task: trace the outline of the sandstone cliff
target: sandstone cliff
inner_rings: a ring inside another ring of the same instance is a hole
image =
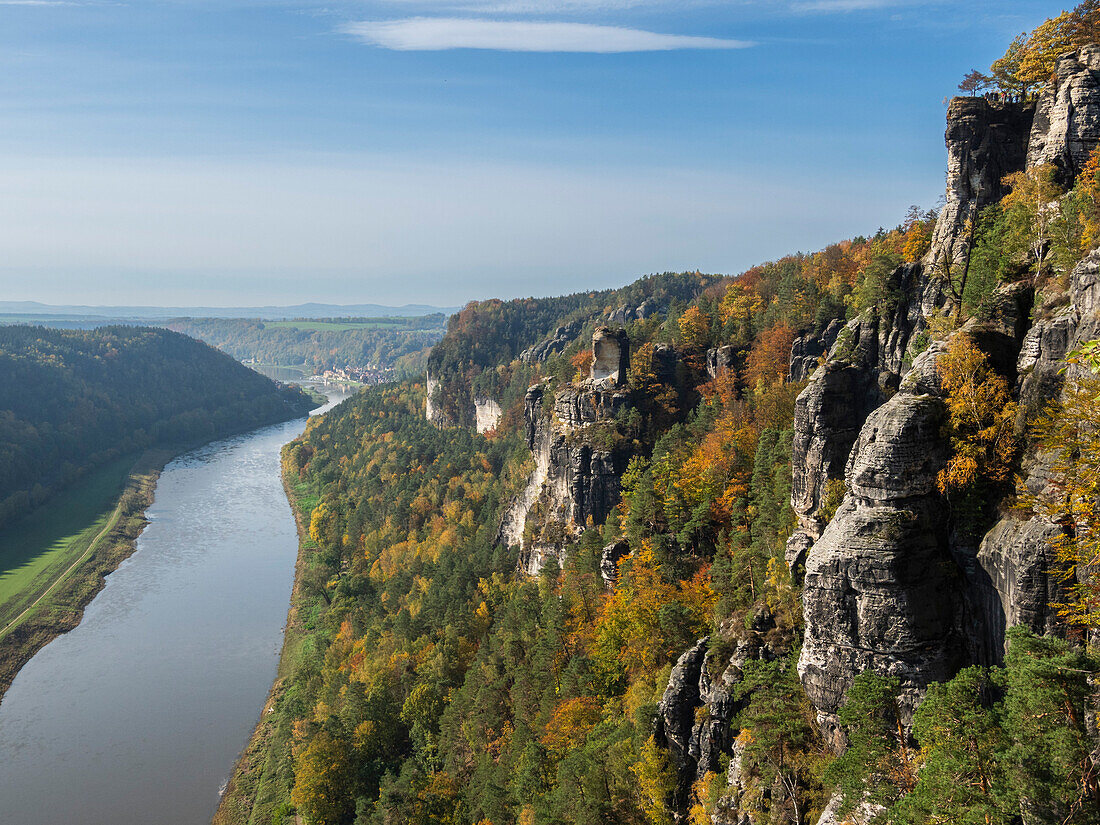
[[[1056,78],[1035,103],[994,103],[982,98],[955,99],[948,108],[946,138],[948,154],[947,197],[933,235],[932,248],[921,262],[894,271],[889,291],[895,296],[849,321],[797,338],[791,352],[790,379],[810,379],[795,407],[792,499],[799,526],[788,543],[787,560],[796,577],[804,577],[803,602],[805,629],[798,670],[827,742],[844,747],[835,717],[855,676],[868,668],[901,679],[904,717],[910,718],[930,682],[951,678],[963,665],[1001,662],[1007,628],[1020,623],[1040,632],[1056,631],[1051,604],[1059,596],[1045,548],[1057,526],[1009,510],[975,543],[954,533],[934,480],[950,451],[943,432],[945,408],[937,364],[953,336],[967,335],[1011,385],[1020,410],[1017,431],[1024,436],[1029,420],[1061,391],[1066,353],[1082,342],[1100,337],[1100,249],[1077,266],[1066,290],[1048,289],[1036,307],[1028,284],[1000,287],[983,319],[970,321],[943,341],[931,341],[929,320],[956,310],[944,280],[967,266],[978,210],[1003,196],[1006,174],[1053,162],[1068,185],[1100,141],[1100,47],[1087,47],[1060,59]],[[730,756],[728,788],[713,822],[746,825],[752,820],[739,809],[739,763],[727,683],[711,685],[705,666],[706,639],[681,656],[662,700],[657,727],[678,771],[676,801],[683,805],[690,784],[714,764],[716,751]],[[1021,466],[1028,486],[1037,491],[1046,483],[1044,457],[1029,450]],[[728,672],[736,679],[738,655],[768,656],[766,647],[739,648]],[[820,821],[836,822],[835,804]]]

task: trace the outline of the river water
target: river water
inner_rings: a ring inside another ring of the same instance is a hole
[[[211,821],[221,789],[257,721],[276,671],[298,546],[295,524],[280,481],[279,448],[304,430],[304,418],[207,445],[173,460],[162,473],[135,553],[107,578],[106,586],[87,608],[80,626],[47,645],[20,671],[0,705],[0,821],[9,825],[202,825]],[[330,406],[347,396],[330,396]]]

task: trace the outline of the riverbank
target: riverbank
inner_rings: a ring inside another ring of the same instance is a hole
[[[282,815],[290,812],[279,808],[279,800],[288,798],[293,779],[289,758],[292,732],[276,711],[286,689],[286,682],[297,667],[307,635],[302,619],[304,601],[302,592],[304,575],[310,567],[310,556],[318,548],[309,535],[309,521],[317,498],[308,485],[291,483],[284,470],[281,474],[283,486],[296,522],[299,546],[290,601],[276,678],[264,704],[259,721],[233,769],[211,825],[255,825],[284,821]]]
[[[86,537],[87,544],[74,550],[75,560],[61,566],[55,575],[49,575],[35,587],[11,615],[0,614],[0,703],[21,668],[46,644],[79,625],[86,607],[104,587],[106,577],[135,551],[137,540],[147,523],[144,512],[152,505],[160,473],[171,460],[209,442],[210,438],[147,449],[136,460],[129,472],[124,486],[101,527],[94,518],[70,539],[76,544]],[[263,422],[248,430],[226,432],[213,441],[228,438],[305,415],[320,405],[315,393],[310,396],[311,408],[301,405],[288,409],[289,417]],[[71,491],[63,491],[28,517],[41,513],[47,514]]]
[[[104,524],[72,563],[35,595],[34,601],[0,628],[0,702],[21,668],[43,647],[58,636],[72,630],[80,623],[85,608],[104,586],[106,576],[134,552],[137,539],[147,524],[145,512],[152,503],[158,479],[163,468],[178,452],[173,450],[147,450],[136,461],[130,470],[122,492]]]

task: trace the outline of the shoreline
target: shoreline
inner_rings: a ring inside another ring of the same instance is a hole
[[[298,538],[298,547],[283,639],[275,678],[264,702],[254,730],[236,760],[222,790],[211,825],[245,825],[252,822],[258,801],[258,784],[264,777],[269,742],[276,721],[272,718],[275,704],[283,692],[287,674],[283,672],[288,660],[288,653],[301,639],[299,616],[299,599],[302,576],[307,558],[309,534],[297,497],[280,466],[280,479],[295,522]]]
[[[114,526],[97,537],[83,559],[77,562],[43,592],[31,607],[49,597],[41,607],[26,618],[16,617],[17,625],[0,638],[0,704],[19,672],[36,653],[56,638],[76,628],[82,621],[85,609],[104,587],[108,576],[136,551],[137,540],[149,522],[145,514],[154,501],[157,483],[165,466],[176,458],[204,445],[309,415],[309,409],[291,417],[261,423],[252,428],[230,432],[211,439],[147,449],[135,460],[109,519],[115,520]]]
[[[149,522],[145,514],[153,502],[158,480],[165,466],[183,452],[169,449],[150,449],[141,454],[134,463],[110,518],[115,523],[95,539],[86,554],[50,585],[28,609],[36,607],[48,596],[49,600],[25,619],[22,614],[13,621],[19,623],[0,639],[0,704],[22,667],[48,643],[78,626],[86,608],[106,584],[106,577],[135,552],[137,540]]]

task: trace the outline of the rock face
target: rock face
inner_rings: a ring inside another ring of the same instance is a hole
[[[498,402],[489,398],[474,398],[475,414],[475,425],[478,433],[484,433],[496,428],[503,411]]]
[[[866,669],[900,677],[910,711],[929,682],[948,678],[961,663],[961,641],[955,633],[953,593],[960,587],[947,548],[947,525],[935,486],[936,474],[948,458],[941,431],[945,413],[943,402],[935,396],[902,391],[868,417],[853,448],[846,474],[849,492],[832,521],[810,549],[806,562],[803,600],[807,632],[798,668],[803,684],[827,734],[836,734],[835,715],[854,676]]]
[[[519,547],[518,569],[535,576],[550,558],[562,559],[562,548],[588,524],[602,525],[618,503],[621,493],[620,478],[630,457],[620,451],[604,448],[591,440],[594,425],[608,426],[629,403],[627,393],[614,389],[613,381],[607,379],[564,388],[555,394],[549,412],[544,401],[547,390],[542,384],[530,388],[525,398],[525,417],[527,442],[536,463],[524,491],[514,499],[504,513],[497,537],[497,544]]]
[[[568,325],[559,327],[555,331],[551,336],[521,352],[518,358],[525,363],[540,363],[544,361],[551,355],[560,353],[574,340],[579,333],[583,325],[583,320],[578,320]]]
[[[789,377],[790,382],[798,382],[806,380],[816,369],[820,361],[833,346],[843,327],[842,322],[838,319],[834,319],[820,334],[808,333],[795,339],[792,346]]]
[[[426,374],[426,405],[425,414],[428,421],[438,427],[446,426],[446,421],[444,416],[435,401],[439,388],[439,382],[432,378],[430,374]]]
[[[1056,165],[1062,184],[1071,183],[1082,170],[1090,154],[1100,143],[1100,45],[1089,45],[1058,59],[1055,75],[1055,81],[1044,90],[1040,97],[1028,148],[1027,163],[1029,168],[1048,163]]]
[[[970,572],[968,599],[973,661],[984,664],[999,664],[1003,660],[1005,630],[1020,623],[1039,633],[1059,632],[1051,603],[1063,599],[1062,583],[1051,573],[1049,542],[1061,529],[1040,517],[1025,518],[1019,513],[1008,513],[984,536]],[[1014,369],[1018,377],[1019,429],[1023,429],[1049,401],[1058,397],[1066,380],[1081,377],[1081,366],[1066,366],[1064,356],[1082,343],[1100,337],[1100,249],[1086,257],[1072,272],[1068,294],[1053,296],[1036,313],[1040,319],[1026,334]],[[1022,462],[1028,487],[1037,494],[1047,485],[1048,459],[1032,451]]]
[[[708,376],[712,379],[717,378],[720,373],[730,370],[734,367],[734,352],[733,347],[729,345],[708,349],[706,359],[706,369]]]
[[[660,306],[654,299],[648,298],[636,307],[621,306],[611,312],[608,317],[607,322],[614,325],[624,325],[632,321],[645,319],[660,311]]]
[[[594,384],[605,383],[615,387],[626,386],[629,367],[629,340],[625,332],[621,329],[613,331],[605,326],[594,331],[592,342],[593,346],[593,358],[590,370],[590,379]]]
[[[824,730],[839,747],[835,715],[854,676],[869,668],[901,679],[906,712],[911,714],[929,682],[948,678],[965,664],[1001,661],[1006,627],[1023,623],[1040,632],[1053,629],[1050,601],[1057,597],[1046,549],[1055,526],[1011,513],[993,526],[976,547],[957,546],[933,482],[948,453],[941,431],[944,409],[936,364],[948,345],[926,342],[927,318],[953,308],[942,284],[946,272],[964,264],[970,248],[968,225],[981,207],[1003,196],[1002,177],[1029,166],[1052,161],[1071,179],[1100,137],[1100,51],[1091,46],[1061,60],[1056,84],[1044,94],[1036,116],[1031,104],[996,104],[980,99],[956,99],[948,109],[948,197],[934,232],[932,249],[919,266],[903,267],[893,274],[894,306],[878,306],[848,323],[829,347],[805,338],[792,349],[792,378],[807,371],[819,348],[827,353],[795,405],[793,504],[800,526],[788,545],[788,563],[806,566],[803,599],[806,633],[798,670]],[[1054,296],[1031,317],[1030,290],[1021,284],[1002,288],[993,297],[987,319],[970,322],[956,334],[967,334],[1018,392],[1021,434],[1028,420],[1061,390],[1064,354],[1085,339],[1100,337],[1100,255],[1097,251],[1075,269],[1068,294]],[[1023,468],[1033,490],[1046,483],[1043,456],[1028,455]],[[844,498],[832,515],[835,497],[825,509],[826,497],[840,491]]]
[[[948,150],[948,164],[946,202],[937,222],[931,251],[924,261],[927,266],[946,259],[961,266],[968,254],[968,233],[963,230],[967,221],[974,220],[980,208],[999,199],[1004,193],[1002,181],[1005,176],[1025,168],[1035,115],[1035,103],[997,103],[978,97],[960,97],[952,100],[948,108],[945,138]]]
[[[730,757],[727,790],[716,806],[714,825],[752,825],[752,821],[741,809],[740,800],[746,789],[746,778],[741,774],[740,748],[736,740],[740,732],[735,723],[735,717],[744,707],[748,697],[735,698],[746,664],[751,660],[772,661],[777,655],[765,638],[775,629],[774,617],[762,610],[754,615],[747,634],[742,631],[733,653],[724,665],[721,677],[715,681],[706,664],[710,638],[701,639],[680,657],[670,675],[668,683],[659,703],[654,732],[656,743],[668,749],[676,780],[673,800],[678,822],[687,822],[686,808],[692,784],[708,774],[721,772],[723,755]]]

